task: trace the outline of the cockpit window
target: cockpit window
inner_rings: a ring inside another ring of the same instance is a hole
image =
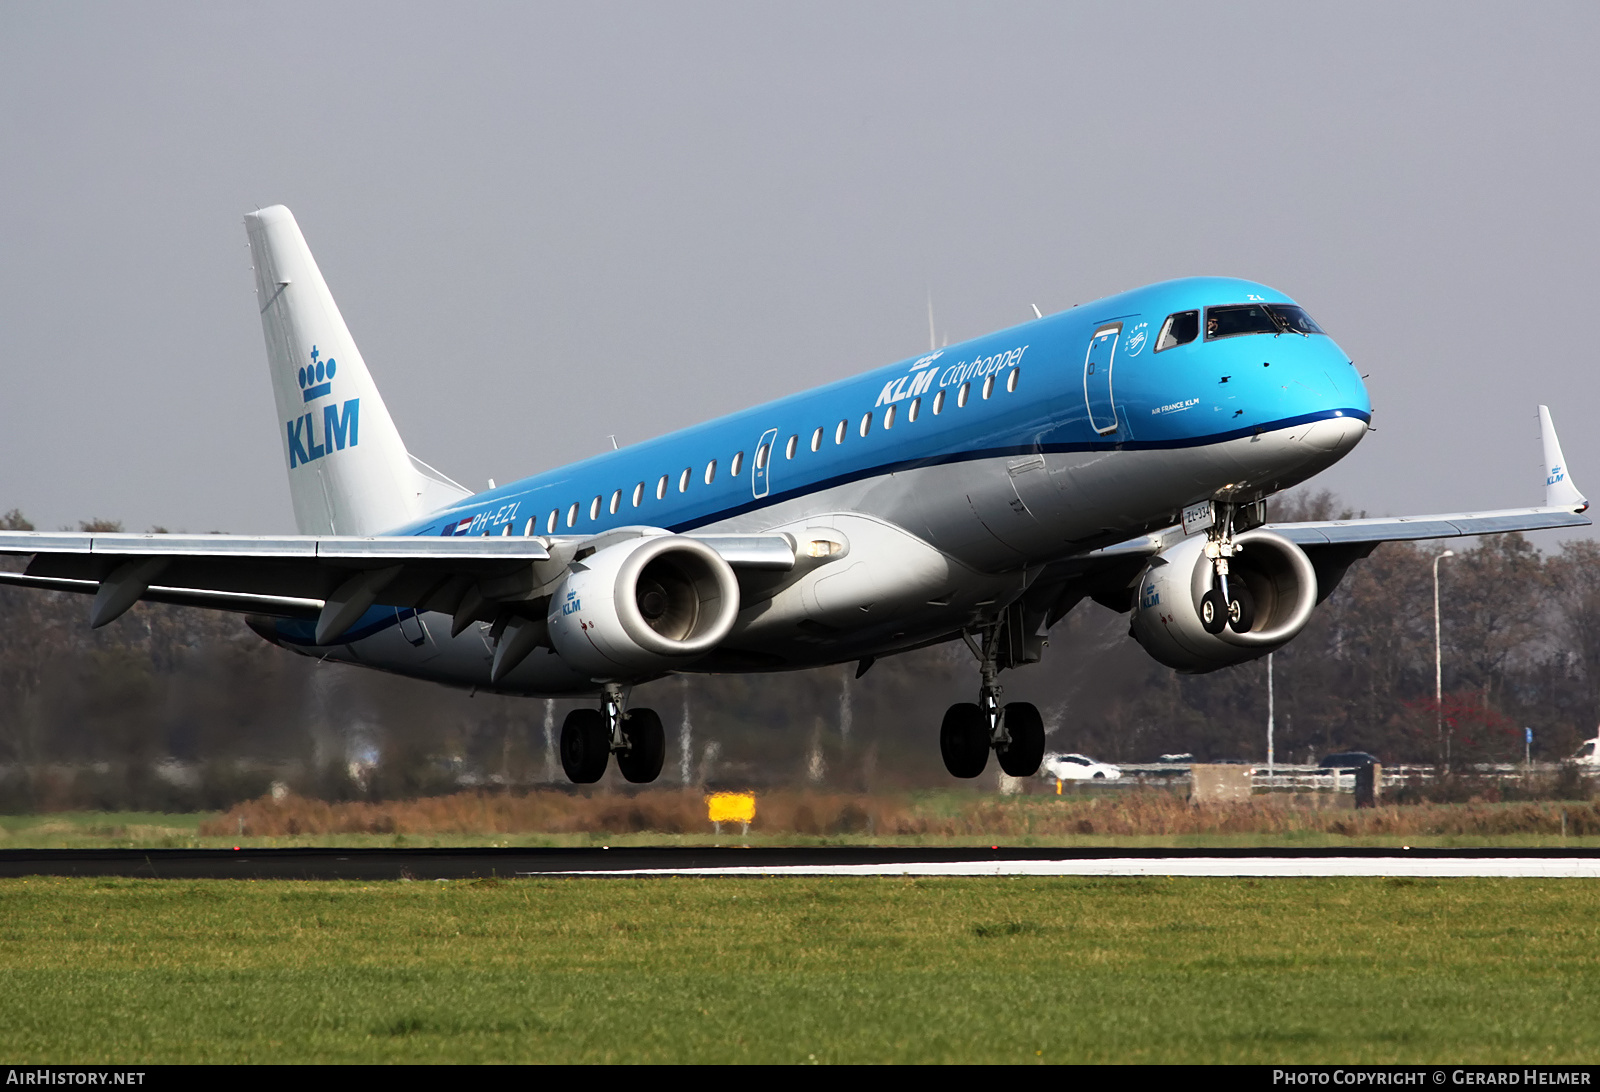
[[[1210,340],[1252,334],[1273,334],[1294,333],[1304,335],[1325,333],[1299,306],[1285,304],[1249,304],[1206,308],[1206,339]]]
[[[1268,305],[1269,311],[1287,327],[1289,331],[1306,335],[1325,333],[1307,314],[1303,309],[1295,305],[1281,304]]]
[[[1180,345],[1191,343],[1199,334],[1199,311],[1187,311],[1168,316],[1161,330],[1155,351],[1159,352]]]
[[[1243,305],[1237,306],[1210,307],[1206,309],[1206,340],[1251,334],[1268,333],[1275,334],[1281,332],[1281,327],[1269,314],[1264,305]]]

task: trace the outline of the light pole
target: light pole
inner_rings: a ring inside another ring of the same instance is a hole
[[[1275,776],[1274,733],[1274,698],[1273,675],[1273,654],[1269,653],[1267,657],[1267,703],[1268,707],[1267,730],[1267,761],[1269,777]]]
[[[1436,747],[1442,740],[1443,735],[1442,722],[1442,659],[1439,584],[1439,562],[1446,558],[1455,556],[1453,550],[1445,550],[1433,559],[1433,579],[1436,686]],[[1448,772],[1449,757],[1446,753],[1444,766]]]

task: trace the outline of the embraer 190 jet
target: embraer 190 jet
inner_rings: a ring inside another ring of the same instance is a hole
[[[679,672],[764,672],[855,662],[958,639],[974,653],[978,700],[949,708],[938,736],[951,775],[977,777],[993,750],[1008,775],[1034,774],[1046,744],[1037,708],[1001,700],[1000,672],[1041,659],[1047,630],[1084,598],[1131,615],[1130,633],[1154,659],[1181,672],[1205,672],[1261,657],[1293,639],[1348,568],[1382,542],[1589,525],[1586,501],[1568,476],[1548,411],[1540,406],[1546,474],[1542,507],[1436,516],[1265,524],[1264,501],[1348,455],[1368,429],[1372,409],[1361,376],[1343,351],[1294,300],[1262,284],[1227,278],[1184,278],[1125,292],[691,428],[474,494],[408,452],[289,209],[276,205],[245,217],[298,536],[0,533],[0,552],[32,556],[25,573],[0,573],[3,583],[91,594],[90,624],[103,627],[141,600],[238,612],[267,641],[301,654],[502,694],[598,697],[566,718],[559,743],[564,770],[573,782],[597,782],[613,756],[627,781],[650,782],[661,772],[666,742],[659,715],[628,703],[633,686]]]

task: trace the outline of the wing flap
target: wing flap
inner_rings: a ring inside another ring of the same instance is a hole
[[[460,613],[463,603],[472,603],[471,612],[495,611],[494,604],[531,601],[547,596],[573,556],[592,540],[579,538],[382,536],[255,536],[0,532],[0,555],[33,555],[24,573],[0,573],[0,584],[95,595],[92,624],[105,625],[139,600],[284,617],[323,617],[324,638],[360,603]],[[698,536],[736,568],[787,570],[795,565],[795,543],[783,534]]]
[[[144,601],[287,618],[315,619],[323,608],[323,600],[211,590],[150,586],[142,597]],[[0,570],[0,585],[94,595],[100,584],[96,581],[34,576]]]
[[[551,555],[545,539],[528,537],[340,536],[273,536],[0,532],[0,554],[77,554],[103,556],[239,557],[281,560],[313,558],[329,560],[380,561],[393,559],[459,562],[548,560]]]

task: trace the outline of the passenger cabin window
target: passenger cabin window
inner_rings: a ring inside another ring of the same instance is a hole
[[[892,403],[886,410],[884,417],[883,426],[886,429],[892,429],[895,419],[897,407]]]
[[[622,495],[620,490],[615,490],[612,495],[608,507],[610,514],[616,514],[620,508]]]
[[[798,445],[798,435],[791,435],[787,442],[785,450],[785,455],[786,459],[793,459],[796,453]]]
[[[993,391],[994,385],[994,375],[990,374],[985,380],[982,387],[981,397],[985,400],[989,399]]]
[[[632,506],[636,508],[640,506],[642,502],[645,486],[644,482],[640,482],[634,487],[632,498]]]
[[[908,422],[914,423],[919,416],[921,400],[920,396],[913,399],[908,408]]]
[[[709,485],[713,483],[716,477],[717,465],[717,460],[711,460],[707,465],[704,478],[705,484]]]
[[[860,435],[864,438],[868,436],[871,429],[873,416],[871,412],[867,412],[861,420],[859,428]]]
[[[656,490],[656,498],[659,500],[664,499],[667,491],[669,479],[668,475],[663,475],[658,482]]]
[[[962,408],[967,404],[970,391],[970,382],[964,382],[958,390],[957,400],[958,408]]]
[[[1167,317],[1160,332],[1155,350],[1157,352],[1192,342],[1199,336],[1199,312],[1195,310],[1172,314]]]
[[[736,477],[740,474],[744,457],[744,453],[740,450],[732,459],[730,473]]]
[[[596,496],[591,503],[589,511],[589,517],[592,521],[598,519],[602,499],[600,496]]]
[[[848,422],[845,420],[841,420],[836,427],[835,432],[835,444],[842,444],[848,430]]]
[[[1020,374],[1020,367],[1013,367],[1009,373],[1006,385],[1006,389],[1009,394],[1016,391],[1018,385]]]
[[[680,493],[686,492],[692,477],[692,468],[685,468],[681,473],[679,478],[678,489]]]
[[[567,527],[573,527],[576,523],[580,505],[575,501],[570,507],[567,514],[566,523]]]
[[[546,534],[554,534],[558,525],[559,515],[559,510],[554,509],[548,514]]]
[[[767,465],[770,451],[770,444],[763,444],[758,447],[755,458],[755,463],[756,469],[765,469]]]
[[[939,415],[942,411],[945,400],[946,391],[941,390],[935,395],[932,410],[935,415]]]
[[[532,537],[535,531],[537,522],[536,518],[529,518],[526,523],[524,528],[523,537]]]
[[[811,451],[816,452],[820,450],[824,434],[824,430],[820,425],[814,432],[811,439],[810,446]]]

